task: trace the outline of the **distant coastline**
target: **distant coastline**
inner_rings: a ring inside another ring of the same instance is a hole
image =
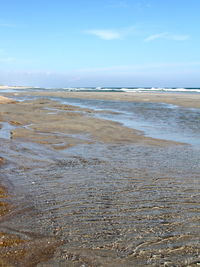
[[[0,85],[0,89],[25,89],[34,88],[30,86],[12,86],[4,85]]]

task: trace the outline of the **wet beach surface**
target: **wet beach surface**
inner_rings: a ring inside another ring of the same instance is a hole
[[[2,188],[0,192],[0,203],[5,203],[6,209],[1,212],[0,255],[0,265],[5,266],[196,266],[200,264],[199,246],[200,230],[200,197],[199,193],[200,163],[200,149],[198,145],[192,145],[156,139],[143,136],[142,132],[125,127],[118,123],[101,119],[95,115],[99,112],[89,108],[80,108],[46,99],[36,99],[17,104],[13,103],[1,105],[0,125],[3,132],[0,138],[1,144],[0,148],[1,154],[0,176]],[[111,111],[106,111],[106,115],[111,116]]]

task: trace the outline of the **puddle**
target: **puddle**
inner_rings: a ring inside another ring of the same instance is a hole
[[[13,131],[16,127],[12,125],[7,122],[1,122],[2,129],[1,127],[0,132],[0,138],[5,139],[11,139],[12,137],[12,129]]]

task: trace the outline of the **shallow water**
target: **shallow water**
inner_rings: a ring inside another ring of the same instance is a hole
[[[181,145],[157,146],[133,144],[116,144],[108,145],[100,143],[78,145],[69,149],[55,150],[48,145],[36,144],[16,139],[0,138],[0,154],[7,161],[0,169],[0,178],[2,183],[8,186],[11,197],[9,201],[12,206],[11,212],[2,218],[0,228],[2,232],[14,234],[29,243],[25,258],[16,259],[14,266],[153,266],[197,266],[200,262],[200,230],[200,150],[199,146]],[[169,129],[174,127],[179,134],[182,129],[186,129],[188,140],[190,135],[189,129],[197,135],[199,131],[198,120],[198,110],[189,110],[161,104],[136,104],[130,105],[109,101],[102,101],[101,105],[96,108],[118,110],[120,114],[108,114],[104,115],[110,120],[114,116],[122,118],[134,116],[135,120],[148,121],[162,125],[166,119],[166,124]],[[21,253],[21,246],[12,248],[6,248],[11,255]],[[47,259],[41,256],[47,247]],[[73,136],[87,139],[90,137],[77,135]]]
[[[11,131],[16,128],[16,127],[12,125],[7,122],[0,122],[0,138],[4,139],[8,139],[8,141],[11,137]]]
[[[168,140],[172,140],[180,142],[183,142],[195,145],[200,145],[200,140],[199,136],[200,130],[200,109],[184,108],[169,104],[159,103],[140,103],[132,102],[110,101],[97,100],[69,99],[66,100],[58,99],[64,103],[69,103],[73,105],[77,105],[83,107],[88,107],[97,110],[110,110],[115,112],[119,112],[119,114],[98,114],[99,117],[108,119],[113,120],[119,122],[128,127],[137,129],[143,131],[146,136]]]
[[[0,174],[5,179],[15,188],[13,197],[15,205],[15,212],[1,224],[1,229],[5,230],[9,227],[15,233],[24,237],[23,231],[30,231],[42,236],[54,237],[65,242],[58,250],[51,262],[51,266],[93,266],[162,266],[168,262],[168,266],[186,266],[200,260],[199,255],[199,241],[200,235],[199,226],[200,198],[199,193],[200,151],[187,146],[160,148],[151,146],[131,145],[110,145],[106,146],[102,144],[82,145],[60,152],[54,151],[40,145],[6,141],[1,147],[1,155],[7,159],[8,164],[3,167]]]
[[[106,110],[115,112],[117,114],[104,113],[94,114],[97,117],[122,123],[124,126],[142,131],[145,136],[161,139],[176,141],[200,146],[200,140],[199,136],[200,130],[200,109],[179,107],[171,104],[157,103],[146,103],[100,100],[94,100],[69,98],[47,97],[47,98],[58,101],[62,103],[78,106],[84,108],[90,108],[97,111],[101,111]],[[32,96],[20,96],[14,98],[23,101],[29,99],[43,98],[44,97]]]

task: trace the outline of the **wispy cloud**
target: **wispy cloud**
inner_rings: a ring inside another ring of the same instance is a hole
[[[153,41],[159,39],[164,39],[178,41],[184,41],[189,39],[189,35],[171,34],[173,33],[165,32],[161,32],[163,33],[154,34],[149,36],[144,40],[147,42]]]
[[[105,40],[109,40],[120,39],[122,37],[120,33],[114,30],[101,30],[96,29],[92,30],[89,30],[85,31],[85,33],[97,36],[98,37],[101,39]]]
[[[121,39],[126,36],[129,35],[134,34],[136,32],[136,28],[135,26],[131,26],[129,27],[118,29],[93,29],[84,31],[84,33],[88,34],[93,35],[103,40],[112,40]]]

